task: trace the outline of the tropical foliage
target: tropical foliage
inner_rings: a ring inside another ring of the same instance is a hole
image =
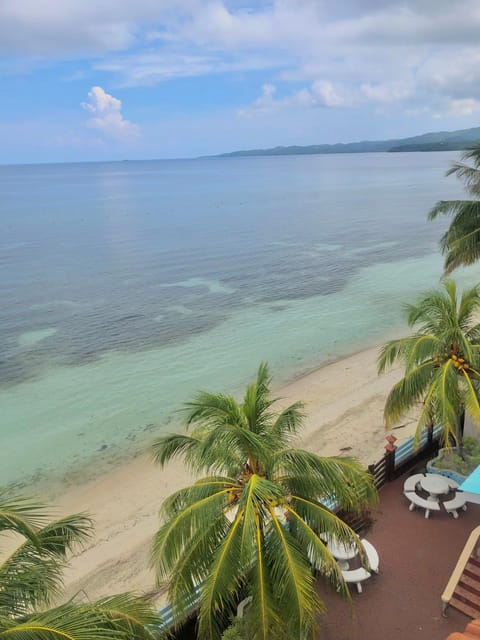
[[[433,459],[430,463],[433,467],[440,469],[446,469],[467,477],[471,473],[480,465],[480,443],[477,439],[470,437],[465,437],[463,441],[463,460],[453,448],[441,448],[438,453],[437,457]]]
[[[388,342],[381,350],[378,362],[379,373],[383,373],[388,367],[399,361],[405,366],[404,376],[392,389],[388,395],[384,411],[385,423],[389,428],[410,409],[419,403],[422,404],[418,421],[416,435],[417,443],[424,427],[437,423],[443,426],[446,445],[452,439],[461,446],[465,409],[480,426],[480,400],[478,386],[480,378],[480,325],[476,320],[480,306],[479,285],[464,291],[459,299],[455,281],[446,279],[441,289],[426,292],[415,304],[406,305],[407,324],[418,329],[412,335]]]
[[[464,265],[469,265],[477,261],[480,257],[480,144],[464,153],[462,157],[462,161],[471,161],[470,165],[463,162],[457,162],[447,171],[447,175],[455,174],[464,184],[466,191],[472,198],[467,200],[455,200],[439,201],[432,209],[429,214],[429,219],[433,220],[439,216],[446,214],[452,217],[450,227],[442,237],[440,243],[442,251],[445,255],[445,272],[449,273],[458,267]]]
[[[146,640],[155,637],[146,625],[159,624],[159,620],[146,601],[130,594],[123,594],[104,598],[95,602],[71,600],[64,604],[52,607],[52,602],[60,597],[62,586],[62,573],[68,552],[88,538],[92,530],[91,520],[84,514],[71,515],[52,522],[44,506],[25,498],[8,496],[3,491],[0,495],[0,533],[6,534],[8,538],[17,537],[22,541],[5,559],[0,566],[0,639],[25,640]]]
[[[154,538],[152,556],[159,580],[169,579],[169,595],[177,619],[181,621],[187,603],[199,596],[198,634],[201,639],[218,639],[239,600],[252,596],[245,618],[252,638],[311,638],[317,613],[324,610],[315,589],[312,566],[348,598],[348,591],[336,562],[319,536],[319,531],[359,545],[358,536],[326,505],[335,503],[342,509],[357,510],[375,501],[376,495],[371,478],[356,461],[345,458],[324,458],[292,446],[303,420],[303,405],[297,402],[275,414],[270,393],[270,377],[267,365],[262,364],[253,383],[248,386],[243,401],[239,403],[230,395],[201,392],[186,407],[188,425],[196,427],[190,435],[176,434],[163,436],[154,445],[155,460],[162,465],[180,455],[196,474],[209,474],[171,496],[162,507],[163,524]]]

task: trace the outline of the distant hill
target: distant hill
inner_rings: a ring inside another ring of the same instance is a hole
[[[278,146],[274,148],[243,150],[220,154],[218,157],[261,156],[325,154],[352,153],[383,152],[429,151],[456,150],[463,150],[475,144],[480,144],[480,127],[453,131],[432,132],[408,138],[373,141],[364,141],[348,143],[325,144],[302,146]]]

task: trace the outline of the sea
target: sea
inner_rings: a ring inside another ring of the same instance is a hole
[[[455,152],[219,158],[189,160],[0,166],[0,485],[29,486],[102,472],[138,453],[158,434],[184,429],[183,405],[199,390],[232,393],[238,398],[262,360],[269,362],[276,387],[322,365],[381,342],[405,329],[403,305],[438,283],[443,269],[437,243],[448,221],[427,222],[427,213],[437,200],[463,197],[460,182],[444,173],[458,156]],[[479,268],[469,268],[456,276],[462,284],[476,282]]]

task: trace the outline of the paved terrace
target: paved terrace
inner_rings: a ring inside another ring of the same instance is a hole
[[[410,513],[407,499],[402,495],[404,476],[394,482],[386,484],[380,491],[380,504],[373,512],[374,525],[366,536],[378,550],[380,558],[380,573],[363,583],[363,593],[358,595],[355,585],[351,586],[353,608],[336,594],[320,583],[318,589],[329,610],[320,620],[321,629],[318,638],[322,640],[409,640],[419,638],[427,640],[445,640],[451,631],[462,631],[470,618],[449,607],[448,619],[441,616],[441,595],[471,530],[480,524],[480,505],[469,504],[466,512],[460,511],[458,520],[450,516],[443,509],[439,512],[432,512],[429,519],[425,519],[423,508]]]

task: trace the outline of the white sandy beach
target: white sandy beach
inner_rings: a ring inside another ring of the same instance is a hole
[[[152,592],[155,588],[154,575],[148,565],[149,550],[153,534],[158,526],[158,511],[163,498],[188,482],[189,476],[181,463],[173,464],[164,470],[154,466],[148,455],[144,454],[114,470],[85,484],[57,492],[49,497],[65,513],[88,511],[95,520],[95,535],[90,544],[73,558],[66,573],[67,596],[82,590],[91,598],[123,591]],[[376,372],[377,349],[369,349],[314,371],[276,391],[283,405],[301,399],[306,403],[307,417],[303,434],[298,445],[322,455],[354,455],[367,465],[382,457],[386,437],[382,417],[384,401],[390,388],[401,375],[398,369],[378,378]],[[413,433],[415,425],[413,418],[408,418],[393,431],[401,443]],[[159,591],[158,602],[163,600]]]

